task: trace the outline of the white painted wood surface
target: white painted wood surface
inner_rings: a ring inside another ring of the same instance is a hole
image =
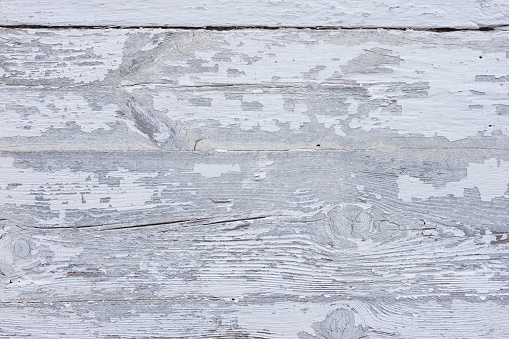
[[[264,26],[277,27],[286,26],[293,27],[320,26],[349,27],[449,28],[474,28],[505,25],[509,25],[509,3],[505,0],[411,0],[407,1],[391,0],[360,1],[356,0],[316,0],[312,1],[292,0],[257,0],[253,1],[233,0],[112,0],[108,1],[98,0],[81,1],[75,0],[3,0],[0,4],[0,25],[59,25],[63,26],[82,25],[95,26],[99,25],[116,26],[178,26],[191,27],[214,26]]]
[[[74,335],[92,326],[97,337],[120,333],[131,336],[208,336],[285,338],[312,334],[322,320],[350,334],[346,338],[395,336],[404,338],[477,337],[501,338],[508,335],[507,304],[508,279],[507,191],[509,160],[508,151],[498,151],[414,150],[391,152],[229,152],[209,154],[177,153],[147,154],[44,154],[10,153],[2,156],[0,172],[3,204],[1,244],[3,318],[0,325],[6,335],[41,331],[51,337]],[[61,318],[66,326],[52,327]],[[331,334],[325,338],[342,337]]]
[[[422,148],[506,148],[509,123],[508,81],[509,77],[509,31],[440,33],[366,30],[326,31],[285,30],[281,31],[247,30],[222,32],[148,29],[136,30],[80,30],[4,29],[0,55],[3,59],[1,93],[3,104],[0,109],[8,123],[0,126],[0,149],[13,151],[54,150],[148,150],[169,149],[210,151],[219,149],[240,150]]]
[[[476,338],[509,338],[509,33],[506,29],[509,4],[504,1],[349,2],[328,1],[185,2],[144,1],[100,2],[5,0],[0,5],[0,186],[0,337],[73,338]],[[268,29],[260,26],[331,26],[336,29]],[[419,30],[369,29],[342,29],[338,27],[399,27]],[[127,28],[135,26],[187,26],[181,29]],[[59,26],[123,26],[116,28],[53,28]],[[443,27],[472,30],[445,32],[425,31]],[[36,28],[10,27],[6,25],[42,25]],[[231,26],[254,26],[258,29],[238,29]],[[488,32],[474,29],[498,25]],[[202,26],[219,26],[214,29],[190,29]]]

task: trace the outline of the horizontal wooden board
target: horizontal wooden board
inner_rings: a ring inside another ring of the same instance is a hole
[[[433,33],[429,32],[376,30],[303,31],[290,29],[277,31],[257,30],[226,31],[142,29],[122,30],[101,30],[3,29],[2,34],[0,80],[0,112],[8,123],[0,125],[0,149],[9,151],[94,150],[101,151],[172,150],[209,151],[213,150],[378,149],[426,148],[507,149],[509,127],[509,39],[509,31]]]
[[[459,28],[476,28],[481,26],[502,25],[509,25],[509,4],[503,0],[460,0],[434,0],[412,1],[390,0],[365,1],[345,0],[317,0],[313,1],[291,0],[280,1],[262,0],[248,2],[240,0],[189,0],[184,2],[175,0],[149,0],[111,1],[93,0],[87,1],[65,0],[53,1],[3,0],[1,6],[0,25],[66,25],[165,26],[186,26],[190,27],[211,26],[269,26],[274,27],[287,26],[382,27],[424,28],[448,27]]]
[[[425,339],[434,338],[504,338],[509,335],[507,315],[509,308],[505,300],[487,300],[483,302],[445,298],[428,300],[348,299],[334,301],[324,298],[315,302],[305,299],[298,301],[273,301],[262,304],[252,300],[230,301],[191,301],[183,299],[178,301],[158,300],[134,303],[128,300],[111,300],[97,301],[81,304],[70,301],[52,304],[4,304],[1,309],[3,316],[0,320],[0,337],[33,337],[34,332],[46,338],[59,338],[71,336],[75,338],[95,337],[128,338],[291,338],[309,339],[314,338],[340,339],[413,338]]]
[[[337,339],[345,330],[349,338],[372,338],[507,337],[507,311],[509,247],[507,211],[509,207],[509,154],[507,150],[449,150],[420,150],[331,152],[220,152],[212,154],[188,153],[4,153],[0,158],[0,261],[1,303],[0,335],[46,333],[49,338],[89,331],[98,337],[112,335],[124,328],[127,336],[254,337],[271,338],[324,336]],[[61,328],[49,325],[62,318]]]

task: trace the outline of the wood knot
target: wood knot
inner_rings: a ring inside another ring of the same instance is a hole
[[[14,242],[13,247],[13,252],[15,256],[23,258],[27,257],[30,253],[30,246],[28,242],[24,239],[19,238]]]
[[[362,241],[373,238],[379,231],[379,222],[374,220],[372,211],[368,209],[366,210],[356,205],[346,205],[344,206],[337,206],[328,213],[329,226],[333,237],[339,240]]]
[[[30,242],[26,239],[18,235],[17,232],[1,232],[0,237],[0,275],[8,277],[14,277],[22,275],[31,264],[34,259],[31,255],[32,252]]]
[[[355,325],[355,317],[353,311],[349,308],[342,307],[330,311],[328,313],[323,321],[313,323],[311,327],[315,332],[315,336],[303,331],[298,333],[298,337],[301,339],[315,339],[319,338],[330,339],[355,339],[366,338],[365,330],[362,325]]]

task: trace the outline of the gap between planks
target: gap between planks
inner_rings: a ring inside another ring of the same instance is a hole
[[[487,31],[504,30],[509,29],[509,25],[491,25],[481,26],[474,28],[435,27],[428,28],[408,26],[410,27],[397,26],[391,27],[351,26],[255,26],[251,25],[245,26],[182,26],[160,25],[130,25],[126,26],[116,25],[29,25],[0,25],[0,28],[9,29],[56,29],[54,30],[71,29],[96,30],[111,29],[129,30],[136,29],[156,29],[179,30],[198,30],[221,31],[250,30],[283,30],[287,29],[302,30],[382,30],[389,31],[393,30],[408,31],[425,31],[441,33],[444,32],[469,31]]]
[[[29,150],[15,151],[0,149],[0,155],[4,156],[13,155],[63,155],[70,154],[74,155],[99,154],[116,154],[120,155],[139,154],[161,155],[168,154],[195,154],[210,155],[230,153],[240,154],[263,153],[273,154],[284,153],[304,153],[327,152],[340,152],[344,153],[361,152],[386,152],[409,151],[430,151],[434,150],[441,151],[463,151],[468,152],[472,150],[508,151],[508,147],[450,147],[446,148],[442,147],[411,147],[357,148],[327,148],[318,146],[315,148],[275,149],[226,149],[204,150],[148,150],[82,150],[78,151],[74,150],[47,150],[41,151],[37,150],[33,151]]]

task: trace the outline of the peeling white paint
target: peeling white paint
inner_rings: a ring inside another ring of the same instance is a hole
[[[399,188],[398,198],[406,202],[411,202],[414,197],[425,201],[431,197],[437,197],[451,195],[458,197],[462,197],[466,188],[478,188],[482,201],[490,201],[497,197],[506,197],[506,193],[508,189],[509,177],[509,162],[492,158],[485,161],[481,164],[475,163],[468,164],[466,177],[457,182],[449,182],[443,187],[435,187],[433,184],[424,182],[420,179],[406,175],[400,176],[397,180],[398,190]]]
[[[151,201],[154,191],[166,186],[156,187],[148,185],[144,188],[140,181],[142,178],[155,177],[159,173],[141,173],[137,174],[121,168],[107,173],[106,177],[118,181],[118,185],[101,182],[98,173],[83,171],[73,171],[69,169],[59,170],[52,172],[46,172],[36,171],[32,168],[20,168],[14,166],[14,159],[10,157],[0,157],[0,200],[6,205],[21,206],[25,205],[30,206],[36,205],[49,207],[53,211],[59,211],[62,219],[65,215],[65,210],[76,210],[105,209],[122,210],[146,207],[146,203]]]
[[[195,122],[218,121],[223,127],[233,126],[237,126],[243,131],[248,131],[258,128],[263,131],[272,132],[278,132],[283,124],[287,124],[290,130],[298,132],[303,124],[310,123],[309,117],[305,114],[306,110],[306,105],[297,105],[293,111],[281,115],[281,111],[284,105],[284,100],[281,94],[271,94],[267,93],[261,94],[243,94],[242,99],[234,100],[225,98],[225,93],[219,92],[213,92],[205,93],[201,96],[210,100],[207,105],[201,106],[193,105],[188,102],[192,98],[182,95],[179,99],[179,96],[174,94],[165,94],[161,93],[154,97],[154,109],[165,112],[168,118],[174,121],[187,122]],[[179,106],[178,110],[172,109]]]
[[[496,111],[496,102],[502,103],[507,101],[507,89],[504,83],[486,82],[476,81],[476,74],[490,74],[498,77],[508,75],[507,63],[500,68],[506,58],[505,53],[490,53],[468,48],[448,50],[437,48],[426,51],[417,52],[414,45],[410,47],[399,55],[405,60],[398,66],[393,66],[394,73],[386,75],[386,81],[379,77],[378,84],[370,85],[369,92],[376,98],[397,98],[397,104],[401,106],[402,114],[396,114],[388,108],[378,107],[372,110],[367,117],[360,119],[358,124],[349,126],[353,128],[360,127],[366,131],[388,127],[402,134],[421,134],[427,137],[441,136],[454,141],[476,136],[480,133],[486,136],[492,135],[493,131],[498,131],[509,137],[509,115],[499,115]],[[413,91],[394,91],[388,79],[413,79],[428,87],[426,97],[418,96],[412,97]],[[463,70],[467,67],[475,71],[475,75]],[[412,74],[411,70],[424,70],[419,74]],[[454,88],[450,86],[451,82],[457,84]],[[474,91],[484,95],[473,95]],[[440,57],[447,54],[447,58]]]
[[[315,116],[319,124],[323,124],[325,128],[335,127],[334,128],[334,133],[337,135],[342,136],[346,136],[346,133],[342,130],[341,126],[340,121],[346,119],[347,115],[337,116],[329,116],[317,114]]]
[[[52,260],[56,262],[60,262],[68,260],[79,255],[85,251],[84,247],[70,246],[65,246],[65,245],[53,242],[47,242],[46,237],[38,237],[42,243],[48,243],[48,247],[53,253]]]
[[[11,137],[30,137],[39,136],[51,129],[67,129],[77,126],[82,132],[89,133],[99,129],[110,130],[111,125],[125,120],[120,118],[118,114],[119,108],[117,104],[109,104],[102,107],[99,111],[93,109],[85,98],[77,93],[48,94],[41,92],[30,93],[26,91],[0,91],[0,99],[2,103],[0,107],[0,113],[3,117],[4,121],[1,128],[0,138]]]
[[[10,48],[12,55],[9,59],[8,69],[12,70],[5,73],[8,77],[15,78],[24,77],[32,81],[58,79],[65,80],[70,79],[77,83],[87,83],[104,80],[109,71],[118,68],[122,61],[124,44],[129,36],[124,32],[116,30],[103,31],[99,34],[92,34],[83,30],[69,29],[56,31],[43,29],[35,30],[20,30],[16,32],[15,38],[16,44]],[[29,47],[35,38],[40,46],[32,48]]]
[[[150,29],[130,30],[97,30],[93,33],[83,30],[17,30],[6,31],[6,41],[0,54],[10,60],[2,68],[6,75],[0,108],[11,121],[0,127],[0,136],[37,137],[53,128],[70,131],[77,126],[81,131],[110,130],[112,124],[122,121],[128,125],[127,133],[123,125],[114,131],[138,141],[143,149],[171,144],[171,140],[179,140],[177,149],[192,148],[194,135],[205,141],[198,146],[200,150],[227,149],[235,145],[235,149],[315,149],[318,142],[327,147],[372,148],[379,144],[399,144],[403,136],[408,147],[414,147],[426,137],[443,147],[454,147],[448,142],[509,137],[509,114],[506,78],[509,72],[506,55],[508,31],[438,33],[415,31],[331,30],[327,31],[283,30],[195,31]],[[141,102],[140,113],[151,112],[149,121],[135,121],[118,89],[120,85]],[[125,149],[127,142],[120,137],[118,144],[109,142],[107,147]],[[48,133],[43,136],[50,148],[52,138],[59,138],[61,134]],[[20,143],[3,139],[4,145],[20,150]],[[327,142],[319,140],[326,134]]]

